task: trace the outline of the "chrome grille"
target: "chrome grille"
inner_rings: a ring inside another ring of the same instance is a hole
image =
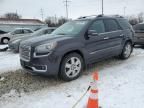
[[[31,48],[32,47],[28,46],[24,45],[26,46],[21,46],[20,49],[20,58],[25,61],[30,61],[31,49]]]

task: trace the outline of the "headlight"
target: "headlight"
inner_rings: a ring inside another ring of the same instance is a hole
[[[57,46],[57,42],[51,42],[49,43],[37,46],[35,49],[35,54],[38,55],[45,55],[49,53]]]

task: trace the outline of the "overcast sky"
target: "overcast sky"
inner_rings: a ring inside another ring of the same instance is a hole
[[[45,18],[48,16],[55,16],[53,15],[60,16],[66,16],[65,13],[65,7],[63,1],[64,0],[0,0],[0,15],[3,15],[4,13],[11,12],[17,12],[22,15],[23,18],[37,18],[41,19],[41,13],[40,9],[42,8],[43,9],[44,17]],[[104,0],[104,14],[117,14],[124,15],[124,7],[126,7],[126,14],[129,15],[135,15],[141,12],[144,12],[144,0]],[[96,15],[101,13],[101,0],[69,0],[71,1],[69,4],[69,17],[74,19],[80,16],[91,15]]]

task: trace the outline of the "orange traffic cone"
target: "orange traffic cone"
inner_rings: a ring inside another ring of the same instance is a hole
[[[98,90],[97,86],[98,76],[98,72],[96,72],[95,74],[94,72],[93,79],[94,81],[91,85],[90,97],[89,97],[88,101],[87,108],[99,108],[98,101]]]

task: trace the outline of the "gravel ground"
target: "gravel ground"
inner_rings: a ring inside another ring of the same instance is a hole
[[[30,74],[26,73],[22,70],[18,70],[14,72],[10,72],[1,74],[1,79],[4,79],[0,81],[0,98],[3,94],[8,93],[12,90],[16,90],[18,94],[19,93],[20,95],[20,92],[29,92],[41,89],[47,87],[52,86],[56,86],[56,85],[61,83],[62,82],[57,80],[59,79],[53,77],[37,76],[33,76]]]

